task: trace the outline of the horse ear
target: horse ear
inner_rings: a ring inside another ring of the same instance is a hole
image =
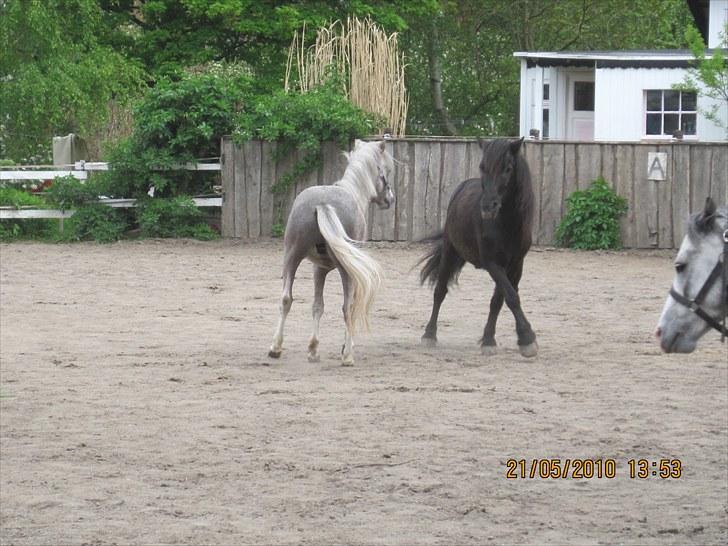
[[[486,140],[482,138],[478,138],[478,143],[479,147],[483,150],[485,149],[487,142]]]
[[[698,216],[696,220],[696,225],[700,231],[708,231],[712,225],[713,221],[715,217],[716,209],[715,203],[710,196],[706,198],[705,205],[703,210]]]
[[[522,144],[523,144],[524,138],[525,137],[521,137],[521,138],[517,140],[511,141],[509,146],[512,154],[516,155],[520,149]]]
[[[381,152],[384,152],[385,150],[385,141],[380,141],[379,144],[379,148]]]

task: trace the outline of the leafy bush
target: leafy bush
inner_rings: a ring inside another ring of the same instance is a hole
[[[102,185],[98,182],[103,179],[96,178],[83,182],[69,175],[64,177],[57,177],[49,187],[43,193],[49,203],[63,210],[74,208],[90,203],[96,202],[101,194],[103,194]]]
[[[321,143],[334,140],[342,149],[347,149],[352,139],[373,134],[383,127],[383,121],[351,104],[341,92],[337,82],[333,80],[304,94],[280,92],[259,97],[250,110],[243,113],[239,118],[239,123],[234,135],[237,142],[256,139],[278,142],[275,154],[275,160],[287,156],[298,150],[303,152],[303,156],[288,174],[281,178],[272,189],[274,193],[284,193],[293,181],[319,166],[321,162]]]
[[[567,213],[559,224],[556,234],[558,244],[572,248],[592,250],[597,249],[615,249],[621,247],[621,241],[619,225],[619,218],[626,213],[628,207],[626,199],[616,194],[602,177],[592,182],[588,189],[574,192],[567,198]]]
[[[91,240],[103,243],[113,242],[120,239],[128,226],[124,213],[116,209],[102,204],[95,203],[80,206],[66,224],[66,228],[60,239],[70,241],[86,241]]]
[[[33,194],[23,190],[11,187],[0,187],[0,206],[11,206],[17,208],[25,206],[32,206],[38,208],[46,208],[43,199]]]
[[[205,191],[212,183],[214,174],[207,173],[164,170],[200,158],[218,156],[221,136],[232,133],[236,115],[241,109],[252,82],[246,71],[229,68],[225,69],[216,65],[209,70],[185,75],[178,80],[161,79],[147,94],[134,110],[134,127],[132,135],[109,153],[108,159],[114,168],[107,173],[109,193],[117,197],[142,197],[154,185],[157,195],[168,196]]]
[[[0,220],[0,240],[6,241],[24,238],[36,239],[41,238],[53,238],[57,233],[57,221],[45,219],[24,219],[20,220]],[[18,188],[8,187],[0,187],[0,206],[9,206],[17,208],[25,207],[46,208],[44,200],[38,196]]]
[[[52,241],[57,239],[59,235],[59,224],[58,220],[50,219],[24,219],[20,220],[0,220],[0,241],[10,241],[19,239],[48,240]]]
[[[202,213],[190,197],[177,197],[166,199],[153,199],[140,202],[138,208],[139,225],[142,236],[167,238],[174,237],[191,237],[203,240],[210,240],[218,237],[217,233],[204,222]]]

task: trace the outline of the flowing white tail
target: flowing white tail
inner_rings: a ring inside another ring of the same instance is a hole
[[[321,233],[335,257],[349,275],[352,283],[353,293],[348,327],[353,331],[362,326],[364,330],[368,330],[369,326],[368,315],[375,296],[381,285],[382,271],[378,263],[356,246],[356,242],[348,237],[342,224],[338,217],[334,208],[330,205],[318,205],[316,209],[318,226]]]

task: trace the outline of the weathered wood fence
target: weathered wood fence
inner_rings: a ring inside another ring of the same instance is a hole
[[[524,152],[532,173],[536,203],[537,217],[534,223],[534,243],[540,245],[553,245],[555,229],[566,210],[565,199],[574,190],[586,188],[600,174],[621,195],[628,200],[629,210],[621,223],[623,245],[632,248],[673,248],[679,246],[689,212],[700,208],[709,194],[719,203],[728,204],[728,143],[591,143],[528,141],[524,145]],[[476,139],[407,139],[390,140],[390,150],[396,162],[393,184],[397,200],[395,207],[386,211],[370,210],[370,238],[374,240],[413,241],[439,228],[444,220],[451,193],[460,181],[477,175],[481,152]],[[271,158],[275,144],[256,141],[239,146],[225,138],[222,147],[222,173],[223,191],[222,230],[225,237],[254,238],[271,235],[274,226],[284,224],[294,197],[306,187],[318,184],[329,184],[341,177],[346,164],[345,160],[333,145],[325,145],[323,167],[297,183],[284,195],[273,195],[270,189],[277,179],[290,170],[296,159],[293,155],[276,162]],[[650,152],[665,152],[664,180],[648,180],[648,159]]]

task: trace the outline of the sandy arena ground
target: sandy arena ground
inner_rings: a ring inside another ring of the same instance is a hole
[[[500,354],[486,360],[477,348],[493,283],[469,266],[443,305],[437,348],[422,348],[418,342],[430,311],[431,293],[418,285],[413,267],[424,247],[400,244],[369,245],[371,252],[384,265],[388,278],[373,315],[373,332],[357,339],[357,365],[344,369],[338,361],[343,334],[340,282],[336,273],[329,277],[321,336],[321,363],[306,362],[312,288],[310,265],[303,264],[296,281],[283,358],[271,362],[266,355],[277,315],[282,243],[143,241],[108,245],[0,244],[0,543],[5,544],[660,544],[725,544],[728,539],[728,353],[716,333],[708,333],[693,355],[661,355],[651,336],[672,277],[671,252],[580,253],[536,248],[527,258],[521,289],[524,308],[539,337],[540,355],[528,361],[517,352],[512,315],[504,309],[499,325]],[[533,459],[615,459],[616,478],[506,479],[507,460]],[[628,459],[680,459],[680,479],[629,479]]]

